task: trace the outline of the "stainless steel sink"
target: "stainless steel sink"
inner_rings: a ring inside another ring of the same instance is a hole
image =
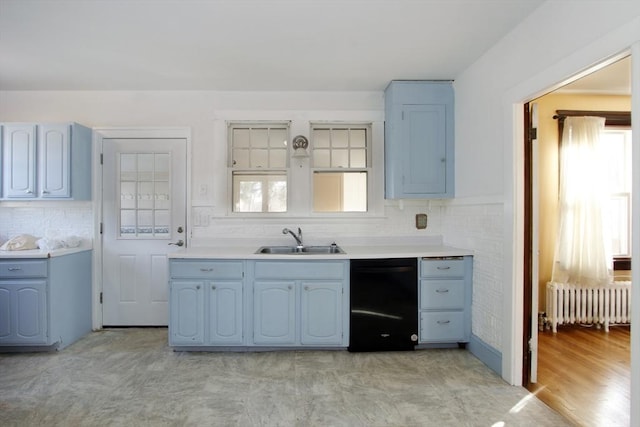
[[[321,246],[305,246],[301,247],[293,246],[262,246],[254,253],[258,254],[289,254],[293,255],[330,254],[345,254],[343,249],[334,244],[333,245]]]

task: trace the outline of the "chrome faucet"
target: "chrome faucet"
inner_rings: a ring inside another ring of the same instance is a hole
[[[300,228],[297,229],[298,233],[297,235],[292,231],[285,227],[282,231],[283,234],[291,234],[292,237],[296,240],[298,248],[299,247],[303,247],[303,239],[302,232]]]

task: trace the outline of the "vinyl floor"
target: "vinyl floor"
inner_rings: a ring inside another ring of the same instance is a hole
[[[353,353],[338,351],[216,352],[174,352],[167,344],[167,330],[163,328],[109,329],[92,333],[60,352],[44,353],[0,354],[0,426],[381,426],[565,426],[571,424],[524,388],[509,385],[466,350],[454,349],[435,349],[407,352]]]

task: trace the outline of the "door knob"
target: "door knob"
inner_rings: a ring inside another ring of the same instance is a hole
[[[172,242],[167,244],[169,245],[173,245],[180,246],[180,247],[184,245],[184,241],[181,239],[176,242]]]

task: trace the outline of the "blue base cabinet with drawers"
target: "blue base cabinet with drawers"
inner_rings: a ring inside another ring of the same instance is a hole
[[[461,256],[459,257],[429,257],[421,258],[419,264],[419,344],[457,344],[462,345],[469,342],[471,335],[472,266],[472,256]]]
[[[244,321],[243,298],[245,261],[239,260],[170,260],[170,303],[169,342],[171,346],[244,345],[243,325]]]
[[[41,259],[20,258],[14,259],[0,259],[0,352],[11,351],[30,351],[62,349],[91,331],[92,326],[91,311],[91,282],[92,278],[91,261],[91,251],[82,251],[76,253]]]

